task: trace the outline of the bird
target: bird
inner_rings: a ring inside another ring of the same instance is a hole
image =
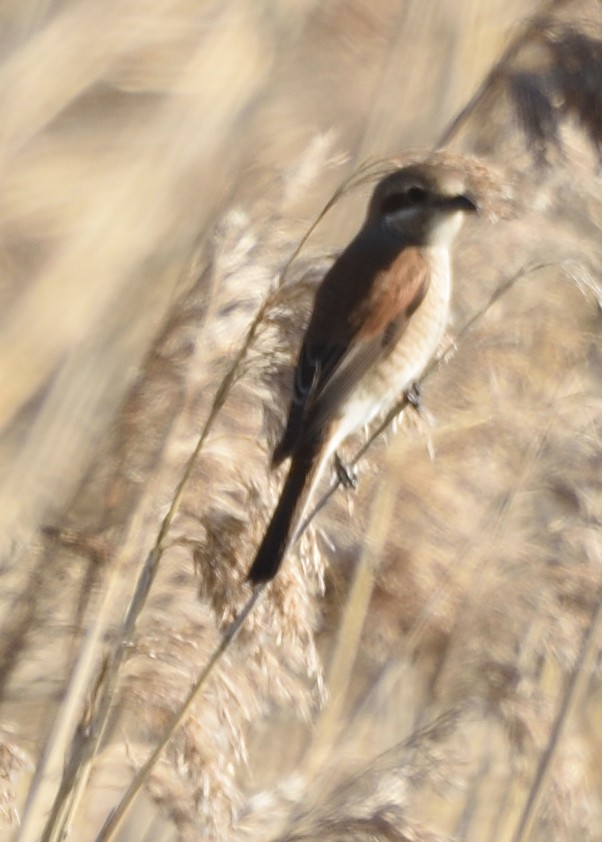
[[[282,492],[247,575],[253,586],[275,578],[324,469],[345,438],[391,408],[417,380],[438,349],[448,322],[452,281],[450,247],[466,215],[478,212],[477,199],[467,190],[468,174],[456,163],[424,160],[401,167],[384,176],[374,189],[363,226],[326,273],[316,291],[309,323],[304,335],[294,373],[292,396],[283,435],[272,454],[272,469],[291,459]]]

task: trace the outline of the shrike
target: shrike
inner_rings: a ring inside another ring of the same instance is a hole
[[[248,575],[252,584],[270,580],[276,575],[324,468],[341,443],[351,433],[393,407],[402,394],[418,379],[440,344],[448,319],[451,288],[450,246],[461,225],[464,214],[478,210],[474,198],[468,195],[462,169],[456,164],[437,161],[409,165],[386,176],[374,190],[363,227],[326,274],[317,291],[312,313],[297,361],[292,398],[283,437],[273,452],[272,467],[276,467],[290,456],[291,462],[281,495]]]

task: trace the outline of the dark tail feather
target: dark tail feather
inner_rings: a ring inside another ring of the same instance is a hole
[[[320,448],[306,446],[294,455],[280,498],[247,577],[253,584],[268,581],[274,578],[278,571],[294,535],[295,530],[303,511],[308,496],[313,486],[313,481],[320,463]]]

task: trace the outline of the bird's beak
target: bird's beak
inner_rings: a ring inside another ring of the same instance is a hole
[[[478,213],[479,211],[477,204],[472,198],[467,195],[459,195],[457,196],[447,198],[442,201],[442,205],[446,210],[455,211],[460,211],[472,213]]]

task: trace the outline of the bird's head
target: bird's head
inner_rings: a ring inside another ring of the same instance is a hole
[[[409,245],[424,246],[448,246],[459,229],[464,213],[475,213],[478,209],[475,199],[467,192],[462,173],[457,167],[446,166],[440,163],[423,163],[409,165],[390,174],[381,180],[375,189],[368,209],[367,224],[382,225]]]

